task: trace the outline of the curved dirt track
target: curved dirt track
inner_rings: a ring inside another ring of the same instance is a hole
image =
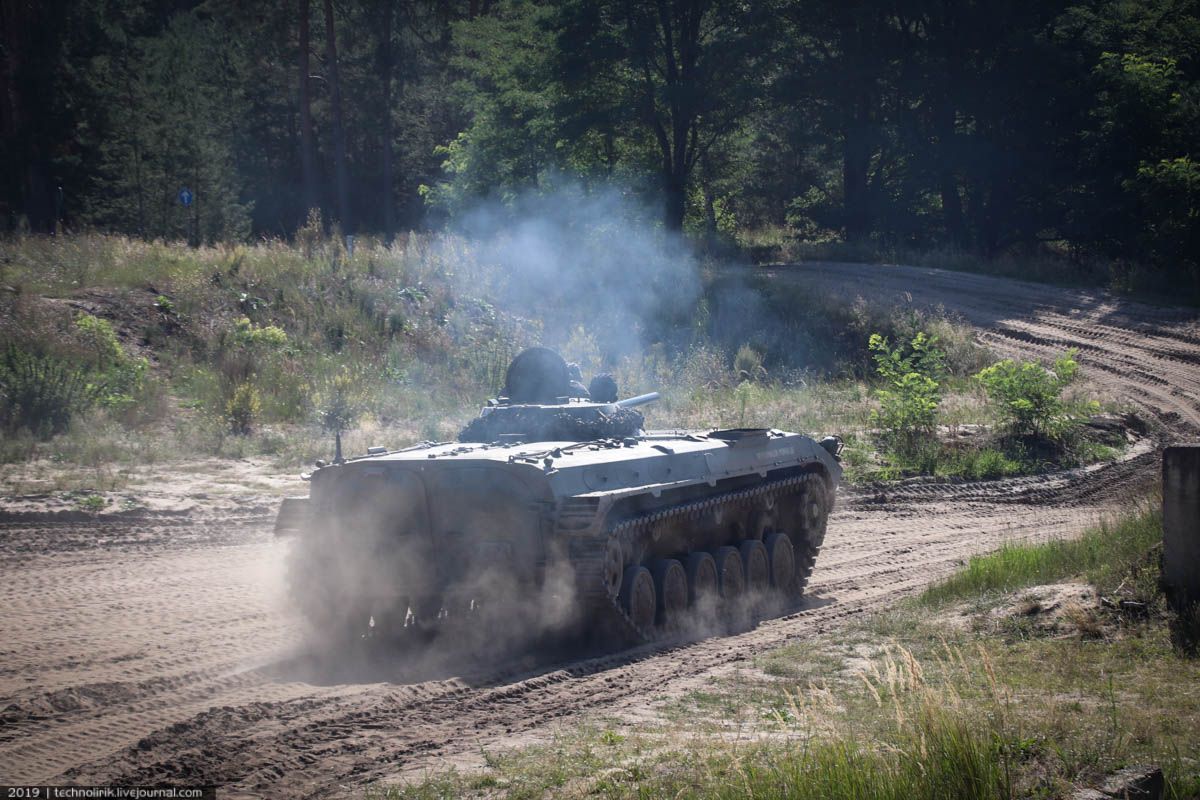
[[[363,784],[427,772],[508,743],[543,736],[556,725],[592,714],[635,716],[663,694],[682,691],[767,649],[823,631],[863,611],[882,608],[954,569],[964,558],[1002,543],[1072,533],[1126,501],[1128,491],[1153,478],[1158,465],[1155,443],[1200,432],[1200,324],[1195,313],[1150,307],[1083,292],[929,269],[849,265],[811,265],[770,270],[781,280],[798,280],[848,297],[889,298],[910,294],[913,304],[941,305],[977,326],[981,340],[1003,354],[1046,357],[1076,346],[1086,376],[1108,396],[1126,401],[1155,423],[1154,434],[1119,463],[1037,478],[949,485],[921,482],[843,492],[804,606],[741,633],[658,650],[649,648],[559,664],[444,665],[375,658],[332,664],[297,655],[298,630],[284,603],[282,566],[290,542],[271,538],[269,517],[256,510],[210,518],[148,517],[91,523],[0,521],[0,783],[44,782],[217,784],[229,787],[222,796],[334,795]]]

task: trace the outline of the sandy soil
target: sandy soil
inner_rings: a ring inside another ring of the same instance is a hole
[[[224,796],[325,796],[471,761],[482,751],[547,737],[559,726],[595,716],[642,720],[657,704],[742,664],[759,652],[829,629],[862,612],[887,606],[957,568],[968,556],[1005,542],[1068,535],[1128,502],[1127,493],[1155,476],[1159,444],[1200,432],[1200,324],[1195,313],[1123,302],[1104,295],[928,269],[814,264],[773,270],[780,277],[867,297],[909,296],[915,304],[942,305],[977,326],[981,340],[1004,354],[1047,357],[1074,346],[1087,375],[1102,391],[1156,422],[1156,432],[1119,462],[1044,477],[949,485],[922,481],[843,492],[809,594],[801,606],[740,633],[669,647],[548,663],[414,662],[400,657],[323,660],[301,650],[298,626],[285,601],[283,567],[290,542],[271,537],[269,504],[262,495],[175,507],[165,501],[134,511],[92,517],[66,510],[9,506],[0,521],[0,783],[48,782],[221,784]]]

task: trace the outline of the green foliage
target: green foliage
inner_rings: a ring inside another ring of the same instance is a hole
[[[75,325],[86,347],[93,355],[95,369],[100,372],[124,358],[124,354],[110,322],[86,313],[80,315],[76,320]]]
[[[122,347],[111,324],[108,320],[88,314],[81,314],[76,318],[75,325],[86,351],[91,355],[90,378],[95,396],[101,405],[112,410],[121,411],[132,408],[145,388],[145,380],[149,365],[145,358],[135,358],[128,356]]]
[[[241,317],[235,324],[233,332],[233,340],[236,345],[248,348],[253,348],[268,352],[281,349],[287,346],[288,340],[286,331],[276,325],[258,326],[254,325],[247,317]]]
[[[989,398],[1001,408],[1005,418],[1017,434],[1056,438],[1060,437],[1081,412],[1095,410],[1095,406],[1087,404],[1072,404],[1063,398],[1063,393],[1079,376],[1079,367],[1075,359],[1076,351],[1071,350],[1055,360],[1052,371],[1037,362],[1016,362],[1008,358],[982,370],[976,377],[987,393]]]
[[[65,431],[72,419],[92,407],[104,388],[93,380],[93,373],[85,367],[71,363],[59,357],[29,352],[10,343],[0,358],[0,419],[6,432],[10,434],[24,428],[43,438]]]
[[[874,357],[877,373],[887,387],[875,391],[881,407],[873,415],[873,421],[881,427],[891,446],[906,455],[916,454],[936,433],[936,417],[941,395],[941,380],[945,375],[944,354],[937,346],[937,341],[918,331],[906,348],[903,344],[892,348],[887,338],[877,333],[871,335],[868,346]]]
[[[253,383],[247,380],[233,386],[224,405],[224,414],[230,431],[236,435],[247,435],[251,433],[261,413],[262,403],[260,393]]]
[[[350,428],[366,406],[363,376],[344,367],[330,377],[320,395],[320,405],[319,416],[322,427],[330,432],[342,431]]]
[[[102,496],[94,494],[89,494],[81,497],[76,500],[76,505],[80,510],[95,514],[103,510],[107,505],[106,499]]]
[[[1056,539],[1042,544],[1007,544],[996,552],[971,558],[964,570],[926,590],[921,596],[921,602],[934,605],[996,593],[1010,592],[1024,587],[1051,583],[1074,577],[1085,577],[1104,591],[1112,591],[1121,583],[1138,587],[1141,601],[1149,601],[1157,594],[1156,577],[1143,568],[1152,562],[1148,557],[1154,547],[1161,543],[1162,530],[1161,507],[1154,503],[1145,503],[1133,513],[1090,529],[1078,539]]]
[[[496,197],[509,202],[519,191],[536,188],[546,172],[566,167],[562,155],[568,143],[556,141],[559,123],[554,110],[562,99],[561,86],[552,70],[553,48],[548,46],[546,24],[552,7],[527,0],[508,0],[498,3],[490,14],[476,16],[455,25],[455,63],[466,77],[455,86],[460,102],[472,112],[471,125],[435,149],[447,180],[421,186],[421,194],[429,205],[453,213],[467,211],[481,197]]]
[[[25,428],[39,438],[46,439],[67,429],[72,420],[98,405],[112,412],[127,412],[145,398],[149,365],[145,358],[131,358],[121,346],[110,322],[89,314],[79,314],[66,337],[53,335],[8,341],[0,363],[0,423],[9,433]]]
[[[996,448],[985,448],[975,452],[962,471],[963,476],[976,480],[996,479],[1020,474],[1022,470],[1022,464]]]
[[[29,166],[0,176],[0,201],[7,230],[89,227],[194,243],[302,234],[308,256],[315,226],[342,214],[345,233],[394,235],[398,229],[432,226],[485,200],[506,203],[570,177],[587,185],[614,184],[649,201],[644,212],[713,241],[770,229],[782,245],[849,245],[843,252],[955,252],[980,264],[1037,257],[1058,280],[1106,270],[1127,284],[1200,282],[1195,181],[1200,84],[1194,45],[1200,12],[1154,0],[1104,0],[1048,4],[874,5],[864,11],[828,0],[654,4],[509,0],[449,8],[349,1],[333,4],[333,29],[312,25],[306,55],[312,58],[332,35],[340,49],[336,66],[319,58],[298,75],[299,10],[316,17],[308,5],[216,3],[160,5],[132,0],[122,3],[24,4],[14,18],[6,48],[13,123],[0,143],[0,161]],[[331,176],[346,172],[356,201],[335,215]],[[177,200],[184,185],[195,194],[191,207]]]
[[[1126,185],[1139,199],[1142,207],[1149,210],[1144,239],[1151,253],[1179,259],[1183,268],[1192,270],[1189,279],[1193,286],[1200,282],[1200,261],[1196,254],[1200,253],[1200,164],[1188,155],[1140,163],[1136,176]]]
[[[249,65],[244,61],[248,53],[227,35],[226,25],[201,15],[177,14],[152,38],[119,37],[111,43],[113,49],[93,76],[95,98],[106,105],[93,108],[92,124],[106,135],[95,143],[96,155],[92,186],[80,216],[106,228],[152,236],[185,239],[193,242],[235,240],[249,234],[249,208],[241,199],[244,178],[235,165],[236,131],[246,110],[244,89],[229,80]],[[190,207],[182,205],[176,197],[186,185],[196,198]]]
[[[114,364],[98,376],[99,404],[114,411],[126,411],[132,408],[142,399],[147,388],[147,375],[150,363],[144,358],[123,357],[121,361]]]

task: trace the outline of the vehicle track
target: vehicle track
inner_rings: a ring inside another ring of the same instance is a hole
[[[1075,346],[1087,378],[1108,396],[1126,401],[1152,423],[1153,432],[1118,463],[1006,481],[941,483],[916,481],[843,490],[805,600],[787,612],[740,633],[555,663],[513,661],[500,666],[462,658],[452,664],[364,658],[332,663],[297,650],[298,627],[283,601],[282,570],[288,542],[271,539],[268,519],[253,514],[219,519],[130,519],[101,521],[0,521],[0,705],[0,782],[48,781],[222,784],[238,795],[325,796],[375,781],[422,773],[455,759],[591,715],[638,714],[649,704],[761,653],[892,603],[956,569],[967,557],[1003,543],[1069,535],[1129,501],[1129,495],[1158,473],[1158,443],[1200,433],[1200,327],[1195,313],[1122,301],[1097,293],[919,268],[823,264],[769,269],[776,276],[848,299],[907,296],[914,305],[945,308],[977,327],[979,339],[1004,355],[1047,358]]]

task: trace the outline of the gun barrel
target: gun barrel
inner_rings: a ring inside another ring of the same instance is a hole
[[[661,399],[660,392],[650,392],[617,401],[616,406],[623,408],[630,408],[646,404]]]

